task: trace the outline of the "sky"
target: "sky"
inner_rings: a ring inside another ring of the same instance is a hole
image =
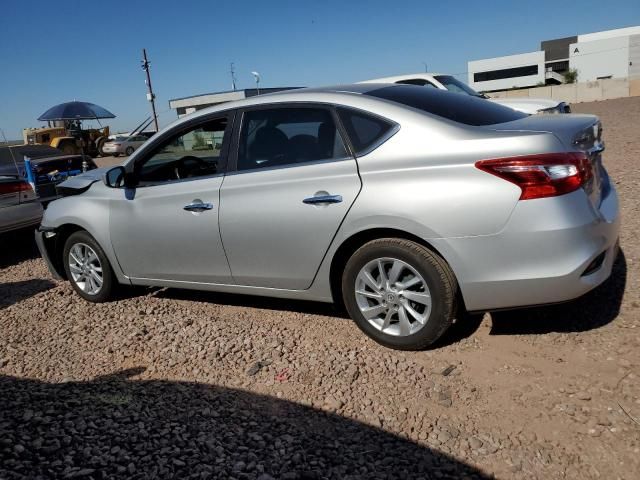
[[[372,78],[424,71],[426,61],[429,71],[456,74],[466,82],[467,61],[538,50],[543,40],[640,24],[640,0],[626,0],[566,2],[559,0],[473,2],[469,1],[310,0],[212,1],[79,1],[3,0],[0,5],[0,127],[9,139],[21,138],[22,128],[43,125],[35,119],[53,105],[72,100],[90,101],[108,109],[118,117],[105,122],[115,131],[129,131],[150,115],[144,72],[140,67],[143,46],[148,51],[161,128],[177,118],[175,111],[169,110],[168,99],[231,89],[230,62],[234,62],[238,89],[254,87],[253,71],[261,72],[261,87],[312,86],[353,82]]]

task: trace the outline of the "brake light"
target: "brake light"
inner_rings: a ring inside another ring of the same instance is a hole
[[[591,178],[593,174],[591,163],[586,155],[581,152],[568,152],[564,153],[541,154],[477,161],[475,166],[479,169],[492,174],[515,184],[522,189],[520,200],[525,200],[557,196],[572,192],[584,186]]]
[[[0,195],[6,194],[17,193],[24,191],[32,191],[32,187],[28,182],[24,181],[14,181],[16,182],[0,183]]]

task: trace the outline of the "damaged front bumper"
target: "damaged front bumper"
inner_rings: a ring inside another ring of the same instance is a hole
[[[51,251],[57,251],[56,245],[58,233],[55,228],[40,225],[35,232],[35,240],[41,256],[45,262],[52,276],[57,280],[64,280],[64,270],[61,264],[53,261],[51,257]]]

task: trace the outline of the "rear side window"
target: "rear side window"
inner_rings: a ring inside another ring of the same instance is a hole
[[[371,115],[361,111],[342,107],[338,107],[337,111],[341,121],[347,132],[356,155],[364,155],[377,147],[388,138],[395,128],[395,124],[389,121],[376,116]]]
[[[280,107],[246,112],[243,117],[238,156],[238,170],[247,170],[288,165],[313,161],[336,160],[347,158],[347,153],[334,121],[334,117],[329,109],[305,107],[296,108]]]
[[[396,85],[379,88],[365,93],[367,95],[395,102],[466,125],[479,126],[504,123],[524,118],[528,115],[503,106],[484,99],[437,89],[431,89],[409,85]]]

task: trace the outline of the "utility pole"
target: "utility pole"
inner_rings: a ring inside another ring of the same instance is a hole
[[[155,106],[155,94],[153,93],[150,74],[149,67],[150,67],[150,63],[147,58],[146,48],[143,48],[143,59],[141,63],[141,67],[146,73],[146,83],[148,88],[147,99],[151,102],[153,119],[156,131],[157,133],[159,130],[158,122],[157,118]]]
[[[232,61],[230,64],[230,71],[232,82],[232,87],[233,91],[236,91],[236,80],[234,67],[234,63]]]
[[[424,65],[425,69],[425,73],[429,72],[428,71],[428,67],[427,63],[423,61],[424,62],[420,62]]]

